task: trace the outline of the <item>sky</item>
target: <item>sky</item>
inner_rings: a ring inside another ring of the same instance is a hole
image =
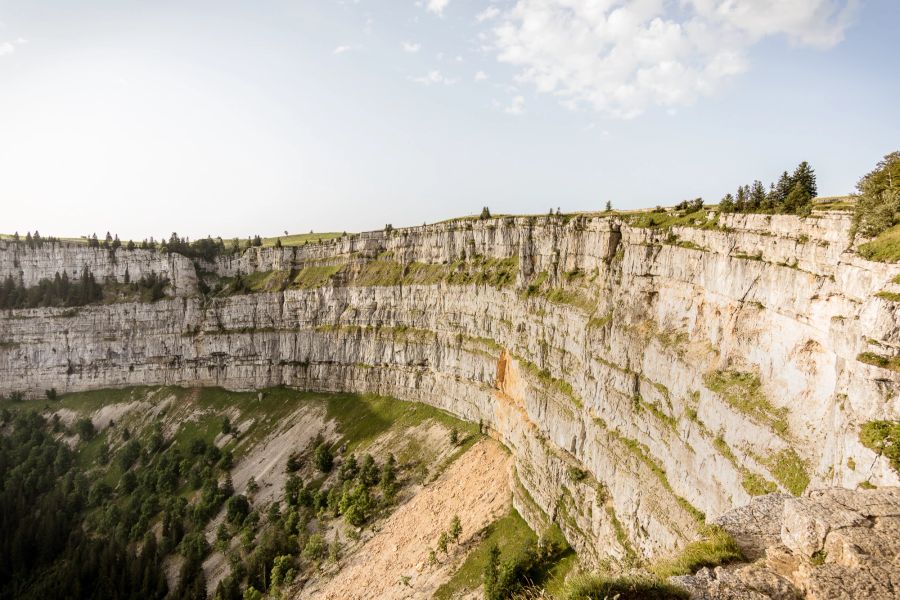
[[[275,235],[311,231],[357,231],[420,224],[490,209],[495,213],[601,210],[608,200],[621,209],[673,204],[699,195],[711,203],[755,178],[768,182],[805,159],[817,170],[820,196],[845,194],[884,155],[900,147],[900,72],[897,68],[900,3],[895,0],[537,0],[0,0],[0,232],[39,230],[42,235],[74,236],[111,231],[123,237]]]

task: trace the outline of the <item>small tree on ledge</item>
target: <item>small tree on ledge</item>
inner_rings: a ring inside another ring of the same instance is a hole
[[[491,214],[489,209],[486,205],[482,210],[480,214],[480,219],[483,220],[491,218]]]

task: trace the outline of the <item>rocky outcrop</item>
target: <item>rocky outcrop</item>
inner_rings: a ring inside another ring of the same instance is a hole
[[[257,248],[201,266],[211,285],[220,277],[252,275],[273,291],[222,297],[186,296],[155,303],[12,311],[0,317],[0,391],[23,390],[34,396],[53,386],[62,391],[147,384],[216,385],[239,389],[284,385],[313,390],[371,392],[429,403],[490,427],[515,456],[516,505],[534,526],[557,521],[584,560],[622,562],[669,554],[700,533],[704,517],[712,519],[769,491],[799,492],[828,486],[897,485],[900,481],[887,462],[857,440],[860,424],[875,419],[897,419],[900,414],[900,373],[866,359],[867,353],[890,358],[900,350],[899,305],[878,292],[897,292],[900,267],[870,262],[847,250],[848,217],[824,213],[810,218],[752,215],[713,217],[666,229],[641,227],[618,217],[523,217],[456,221],[407,229],[371,232],[293,248]]]
[[[789,600],[802,597],[812,600],[858,599],[891,600],[900,594],[900,488],[855,491],[831,488],[812,492],[799,498],[775,494],[754,500],[749,506],[726,513],[717,521],[737,539],[748,557],[761,559],[751,564],[703,569],[694,575],[673,578],[674,582],[688,589],[698,600]]]
[[[86,268],[101,282],[107,280],[122,282],[126,280],[126,272],[132,282],[154,273],[168,279],[171,287],[170,291],[177,296],[197,295],[197,283],[196,270],[192,261],[178,254],[169,254],[143,249],[128,250],[124,248],[112,249],[92,248],[84,244],[72,242],[47,241],[30,245],[22,242],[0,241],[0,281],[10,276],[27,287],[36,285],[41,279],[53,279],[54,275],[66,273],[70,279],[77,279]]]

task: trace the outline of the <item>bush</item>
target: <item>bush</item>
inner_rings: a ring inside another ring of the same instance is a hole
[[[193,532],[186,534],[179,545],[179,552],[189,560],[198,562],[202,560],[209,551],[209,545],[203,533],[201,532]]]
[[[96,434],[96,431],[91,420],[87,418],[81,418],[76,423],[76,432],[82,441],[88,441],[94,438]]]
[[[131,440],[124,446],[119,455],[119,462],[123,471],[126,471],[136,462],[140,455],[140,443],[136,440]]]
[[[861,443],[871,450],[886,457],[894,470],[900,473],[900,421],[881,421],[866,422],[860,430],[859,438]]]
[[[309,560],[315,561],[324,558],[327,546],[322,535],[318,533],[314,533],[309,538],[303,550],[303,556]]]
[[[317,469],[323,473],[328,473],[332,470],[334,461],[331,446],[324,442],[322,442],[315,448],[314,459]]]
[[[242,523],[244,519],[250,511],[250,507],[249,502],[245,496],[241,495],[234,495],[229,498],[226,503],[226,518],[229,523],[236,524]]]

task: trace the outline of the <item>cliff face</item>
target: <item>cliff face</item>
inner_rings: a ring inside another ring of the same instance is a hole
[[[4,279],[9,275],[27,287],[36,285],[41,279],[51,279],[57,274],[67,273],[70,279],[77,279],[85,268],[89,269],[100,283],[108,279],[123,282],[127,271],[130,280],[135,281],[154,272],[170,280],[172,293],[180,296],[197,295],[196,271],[193,263],[183,256],[176,254],[166,254],[144,249],[127,250],[123,248],[115,249],[91,248],[84,244],[64,242],[56,243],[45,242],[31,247],[23,243],[0,241],[0,278]]]
[[[900,484],[888,461],[859,444],[859,427],[868,420],[900,418],[900,373],[877,365],[900,351],[899,304],[878,292],[900,292],[900,267],[865,261],[847,250],[848,216],[824,214],[812,217],[733,215],[664,230],[638,227],[613,217],[526,217],[457,221],[401,230],[368,233],[295,248],[252,249],[201,268],[219,276],[252,275],[276,291],[212,298],[198,297],[192,263],[176,255],[118,253],[115,264],[88,249],[30,249],[9,244],[0,253],[0,276],[19,268],[25,281],[84,266],[118,276],[120,261],[168,272],[181,297],[154,303],[11,311],[0,316],[0,392],[23,390],[31,394],[140,384],[186,384],[249,388],[282,385],[327,391],[365,391],[425,402],[489,426],[514,453],[518,509],[536,527],[556,520],[584,560],[626,563],[633,557],[669,553],[697,535],[704,513],[709,519],[776,488],[797,493],[809,487]]]

